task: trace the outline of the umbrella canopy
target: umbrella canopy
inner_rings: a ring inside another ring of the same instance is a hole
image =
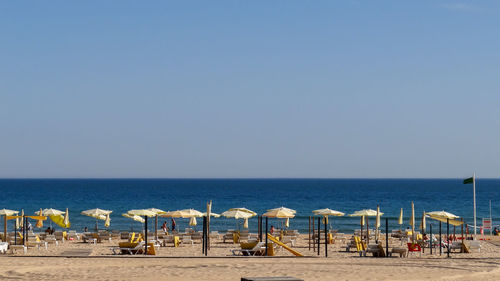
[[[443,210],[444,211],[436,211],[425,213],[430,217],[437,217],[447,219],[454,219],[459,218],[459,217],[453,214],[447,212]]]
[[[131,215],[142,216],[152,217],[157,215],[157,213],[149,210],[143,209],[137,209],[133,210],[129,210],[127,213]]]
[[[435,211],[433,212],[427,212],[426,215],[427,216],[430,218],[446,223],[448,218],[448,220],[451,225],[458,226],[463,224],[463,221],[456,220],[459,218],[459,217],[453,214],[443,211]]]
[[[377,231],[380,226],[380,217],[381,215],[380,208],[381,207],[377,206],[377,210],[376,221],[376,225]]]
[[[211,212],[210,215],[212,217],[218,218],[222,215],[215,213],[214,213]],[[204,212],[203,215],[205,218],[207,216],[207,212]]]
[[[145,222],[145,219],[139,216],[135,215],[131,215],[127,213],[123,213],[122,216],[127,218],[134,219],[132,220],[137,221],[143,223]]]
[[[376,210],[368,209],[365,209],[354,212],[355,213],[348,215],[351,216],[377,216],[377,212]],[[380,211],[379,215],[383,215],[385,213],[381,212]]]
[[[251,213],[239,210],[235,210],[231,209],[230,210],[223,212],[221,215],[227,218],[243,219],[247,219],[252,217],[256,215],[256,213]]]
[[[324,216],[344,216],[345,214],[345,213],[334,210],[328,209],[330,208],[326,208],[324,209],[320,209],[312,211],[314,214]]]
[[[163,217],[184,218],[199,217],[203,217],[203,213],[193,209],[185,209],[183,210],[179,210],[175,211],[167,212],[166,213],[161,215]]]
[[[197,224],[196,216],[195,218],[194,216],[190,218],[189,225],[192,226],[196,226]]]
[[[92,209],[80,212],[82,213],[80,214],[103,220],[106,220],[106,216],[113,212],[112,211],[99,209],[100,208],[95,208],[97,209]]]
[[[400,213],[399,219],[398,220],[398,224],[401,225],[403,224],[403,208],[401,208]]]
[[[17,211],[6,209],[1,209],[0,211],[0,215],[2,215],[11,216],[19,213],[19,211]]]
[[[295,213],[293,213],[287,210],[287,208],[275,208],[277,209],[272,209],[262,215],[262,216],[266,217],[279,218],[291,218],[295,217]]]
[[[414,204],[412,200],[411,205],[411,209],[412,209],[411,213],[410,224],[412,227],[412,241],[415,241],[415,217]]]
[[[282,207],[271,209],[267,210],[268,212],[275,211],[283,211],[288,212],[294,214],[296,214],[296,211],[292,209],[288,208],[282,206]]]
[[[40,211],[35,212],[35,214],[42,216],[57,216],[65,214],[65,212],[51,208],[47,209],[43,209],[40,214]]]
[[[167,213],[167,212],[160,209],[154,208],[150,208],[146,210],[151,211],[157,214],[158,215],[164,214]]]
[[[253,215],[254,216],[258,215],[257,214],[257,213],[246,208],[232,208],[227,211],[239,211],[249,213]]]

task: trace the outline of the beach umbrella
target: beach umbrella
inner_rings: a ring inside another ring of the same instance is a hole
[[[146,209],[146,210],[156,213],[158,215],[167,213],[167,212],[160,209],[154,208],[148,208],[150,209]]]
[[[281,207],[279,208],[271,209],[269,210],[261,216],[267,217],[278,218],[291,218],[295,217],[295,210],[294,212],[290,211],[292,209]]]
[[[143,216],[145,221],[144,223],[145,239],[145,253],[143,254],[147,255],[147,249],[148,245],[147,236],[147,228],[148,230],[147,222],[147,218],[157,216],[157,213],[153,211],[144,209],[136,209],[134,210],[130,210],[126,213],[130,214],[128,215]]]
[[[411,213],[410,224],[412,228],[412,242],[416,241],[415,240],[415,217],[414,204],[412,200],[411,205]]]
[[[283,207],[279,207],[281,208],[277,208],[268,210],[269,211],[265,213],[261,216],[273,218],[284,218],[285,220],[285,227],[289,228],[289,219],[295,217],[295,211],[291,209]]]
[[[380,221],[380,209],[379,205],[377,205],[377,209],[376,222],[376,241],[380,240],[379,239],[379,235]]]
[[[129,218],[135,221],[143,223],[145,222],[144,218],[141,217],[136,215],[131,215],[127,213],[123,213],[122,216],[128,218]]]
[[[42,228],[43,226],[43,221],[44,220],[41,219],[37,220],[36,227],[38,228]],[[42,213],[42,209],[41,208],[39,213],[41,214]],[[41,216],[43,215],[38,215]]]
[[[189,225],[192,226],[196,226],[197,224],[196,216],[195,218],[194,216],[190,218]]]
[[[328,224],[328,217],[331,216],[344,216],[345,214],[345,213],[334,210],[328,209],[330,208],[326,208],[324,209],[320,209],[311,211],[316,215],[319,215],[324,217],[324,220],[325,224]]]
[[[5,208],[0,210],[0,215],[4,216],[4,240],[7,236],[6,237],[7,230],[7,216],[11,216],[19,213],[19,211],[17,211],[6,209]]]
[[[377,216],[377,212],[376,210],[368,209],[365,209],[354,212],[355,213],[348,215],[352,217],[355,216],[360,216],[361,218],[360,222],[361,228],[361,237],[363,232],[362,230],[363,226],[365,223],[364,219],[366,218],[364,217]],[[369,234],[367,231],[367,240],[369,240]],[[383,212],[379,212],[379,215],[383,215],[384,214]],[[367,228],[368,230],[368,226],[367,224]]]
[[[421,229],[422,233],[425,233],[426,227],[426,222],[425,215],[426,217],[425,210],[422,215],[421,224]]]
[[[16,225],[18,228],[22,228],[24,224],[24,208],[23,210],[22,208],[20,217],[17,217],[16,220]]]
[[[253,211],[246,208],[232,208],[227,211],[239,211],[249,213],[253,215],[254,216],[258,215],[257,214],[257,213]]]
[[[256,213],[247,209],[243,208],[232,208],[234,209],[229,209],[229,210],[222,213],[221,215],[227,218],[241,219],[245,220],[244,224],[244,228],[248,228],[248,219],[256,215]]]
[[[163,214],[159,216],[165,217],[182,218],[201,217],[203,216],[203,213],[193,209],[185,209],[183,210],[179,210],[175,211],[167,212],[164,214]]]
[[[81,212],[82,215],[84,215],[95,218],[96,220],[96,227],[95,229],[97,233],[98,229],[98,220],[104,220],[105,222],[105,227],[109,227],[110,223],[110,217],[109,215],[113,212],[109,210],[105,210],[97,208],[96,209],[92,209],[84,211]]]
[[[432,219],[447,223],[447,220],[449,220],[449,222],[451,225],[458,226],[463,224],[463,222],[456,219],[460,218],[459,217],[453,214],[443,211],[435,211],[433,212],[428,212],[427,211],[426,216]]]
[[[63,222],[66,228],[69,228],[71,225],[69,219],[69,212],[67,207],[65,213],[64,217],[64,221]]]
[[[40,216],[57,216],[65,214],[65,212],[51,208],[47,209],[44,209],[40,211],[34,213]]]
[[[158,239],[158,217],[160,214],[164,214],[167,212],[160,209],[154,208],[150,208],[146,210],[148,210],[153,212],[156,213],[155,220],[155,239]]]
[[[268,212],[277,211],[284,211],[289,213],[296,214],[296,211],[292,209],[288,208],[282,206],[282,207],[271,209],[267,210]]]
[[[401,226],[403,223],[403,208],[401,208],[400,213],[399,219],[398,220],[398,224],[400,225],[400,229],[401,231]]]

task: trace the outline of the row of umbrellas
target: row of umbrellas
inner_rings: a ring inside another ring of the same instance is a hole
[[[167,212],[156,208],[131,210],[121,215],[139,222],[144,222],[144,216],[152,217],[156,216],[178,218],[190,218],[190,225],[196,225],[196,218],[206,216],[206,212],[202,213],[193,209],[188,209],[172,211]],[[245,208],[232,208],[220,214],[210,213],[210,216],[215,217],[223,216],[227,218],[244,219],[244,227],[248,228],[248,219],[257,215],[257,213]],[[55,222],[57,217],[61,221],[63,227],[70,227],[68,208],[65,212],[50,208],[34,212],[39,216],[51,217]],[[436,211],[432,212],[424,213],[422,217],[422,225],[425,225],[425,218],[426,216],[439,221],[446,222],[449,218],[451,225],[460,225],[462,222],[455,220],[459,217],[444,211]],[[269,209],[263,216],[273,218],[282,218],[286,219],[286,227],[289,219],[295,217],[296,211],[292,209],[283,207],[273,209]],[[103,220],[106,227],[110,226],[110,215],[112,211],[97,208],[80,212],[80,214],[95,218],[96,220]],[[361,217],[360,225],[364,225],[365,217],[376,216],[376,228],[380,227],[380,218],[384,213],[380,212],[380,208],[377,206],[377,210],[366,209],[354,212],[348,216],[357,216]],[[344,216],[344,213],[326,208],[312,211],[314,214],[325,217],[325,222],[328,223],[328,216]],[[0,215],[12,216],[18,214],[18,211],[2,209]],[[410,225],[415,226],[415,220],[414,207],[412,201],[412,215],[410,218]],[[398,224],[403,224],[403,209],[401,208]],[[38,225],[43,223],[41,218],[37,223],[38,227],[42,227]]]

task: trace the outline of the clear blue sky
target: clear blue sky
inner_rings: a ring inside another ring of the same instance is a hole
[[[500,177],[500,1],[432,1],[79,1],[0,1],[0,177],[465,177],[476,171],[479,177]]]

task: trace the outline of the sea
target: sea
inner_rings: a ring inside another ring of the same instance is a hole
[[[309,225],[309,217],[315,215],[311,212],[317,209],[328,208],[349,214],[362,209],[376,209],[378,204],[382,213],[383,227],[387,217],[390,229],[408,228],[411,211],[411,202],[414,202],[417,227],[424,212],[444,210],[464,218],[467,224],[473,225],[473,184],[463,184],[463,179],[0,179],[0,209],[24,210],[25,214],[32,214],[41,209],[52,208],[64,211],[68,207],[71,228],[80,232],[86,227],[93,229],[96,223],[95,219],[79,214],[84,210],[98,208],[112,211],[110,228],[125,231],[137,231],[143,228],[143,224],[121,216],[131,209],[157,208],[167,211],[192,208],[205,213],[207,202],[212,201],[212,212],[221,213],[231,208],[243,207],[261,214],[270,209],[284,206],[296,210],[296,217],[290,220],[290,229],[297,229],[302,233],[307,233]],[[500,179],[477,179],[476,184],[477,226],[482,225],[482,218],[490,218],[490,200],[493,224],[497,226],[500,219]],[[330,217],[328,227],[344,233],[350,233],[359,228],[360,221],[359,217]],[[221,231],[242,228],[244,221],[221,217],[211,219],[211,230]],[[189,228],[189,219],[176,219],[177,229]],[[257,217],[249,219],[249,228],[251,232],[257,232]],[[269,225],[283,227],[283,219],[269,219]],[[404,225],[398,225],[398,218],[403,207]],[[170,218],[159,218],[159,225],[166,221],[169,227],[171,223]],[[427,219],[427,227],[431,224],[436,228],[439,222]],[[202,229],[202,219],[198,219],[197,231]],[[8,221],[8,228],[13,229],[13,221]],[[374,226],[375,218],[370,218],[370,225]],[[99,220],[98,227],[103,228],[104,222]],[[46,221],[44,227],[50,226],[50,221]],[[147,227],[153,230],[153,222]]]

